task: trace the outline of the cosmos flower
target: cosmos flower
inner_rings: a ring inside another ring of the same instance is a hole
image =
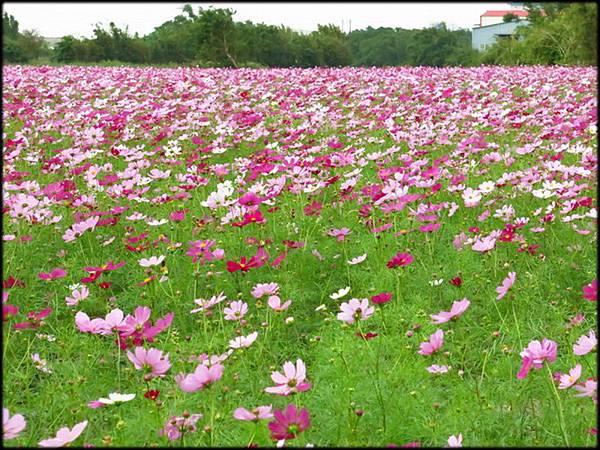
[[[8,440],[16,438],[26,427],[26,421],[23,415],[19,414],[15,414],[11,416],[7,408],[3,408],[3,439]]]
[[[305,381],[306,375],[306,368],[304,362],[300,359],[298,359],[295,366],[290,360],[283,364],[284,375],[277,371],[272,372],[271,377],[277,386],[264,388],[264,392],[275,394],[286,396],[294,393],[303,392],[309,390],[312,385]]]
[[[578,363],[574,368],[569,371],[569,374],[561,374],[560,379],[560,383],[558,387],[560,389],[566,389],[570,387],[577,382],[581,375],[582,370],[582,366]]]
[[[354,298],[349,300],[349,302],[345,302],[340,305],[340,311],[337,315],[338,320],[344,321],[349,324],[353,324],[357,320],[367,320],[374,312],[374,307],[369,305],[369,300],[365,298],[361,299]]]
[[[573,351],[575,355],[580,356],[586,355],[595,349],[597,345],[597,339],[594,330],[590,330],[589,336],[584,335],[580,337],[577,341],[573,346]]]
[[[365,254],[361,255],[351,259],[352,260],[347,261],[348,264],[352,265],[356,265],[366,260],[367,256],[366,252]]]
[[[258,299],[266,295],[275,295],[278,293],[279,287],[278,283],[271,282],[273,283],[259,283],[255,285],[251,293],[252,296]]]
[[[453,435],[448,438],[448,447],[462,447],[462,442],[463,438],[461,433],[460,432],[458,436]]]
[[[179,373],[175,378],[176,381],[181,390],[188,393],[195,392],[219,380],[222,376],[225,367],[219,363],[215,363],[209,367],[203,364],[198,365],[194,372],[190,374]]]
[[[91,401],[88,403],[88,407],[94,409],[106,406],[111,405],[128,402],[134,399],[136,395],[132,394],[109,393],[108,398],[101,398],[97,400]]]
[[[254,408],[250,411],[245,408],[241,407],[237,408],[233,413],[233,417],[238,420],[249,421],[256,421],[264,419],[268,419],[273,418],[272,405],[266,406],[261,406]]]
[[[229,347],[233,349],[246,348],[250,346],[256,340],[258,336],[258,332],[255,331],[247,336],[239,336],[234,339],[229,341]]]
[[[443,334],[444,336],[443,330],[439,329],[434,333],[432,334],[428,342],[422,342],[420,345],[420,350],[417,352],[422,355],[430,355],[436,352],[440,349],[443,344]]]
[[[462,299],[463,300],[453,302],[450,312],[444,311],[434,315],[429,316],[433,319],[433,324],[439,324],[447,322],[462,315],[470,305],[470,301],[466,298]]]
[[[157,257],[152,255],[149,259],[143,258],[139,260],[139,265],[142,267],[150,267],[159,265],[164,261],[165,257],[164,255],[161,255]]]
[[[171,366],[168,355],[163,355],[162,351],[154,348],[146,349],[142,347],[136,347],[133,352],[127,350],[127,356],[137,370],[143,370],[151,376],[154,377],[164,377]]]
[[[414,259],[412,255],[408,253],[397,253],[393,258],[388,261],[387,266],[387,267],[391,269],[399,266],[402,267],[406,266],[410,264],[414,261]]]
[[[271,438],[277,440],[296,438],[298,434],[304,431],[310,427],[310,420],[308,410],[303,407],[299,412],[293,404],[289,404],[285,410],[275,410],[273,414],[275,419],[267,425],[271,433]]]
[[[77,424],[71,429],[64,427],[58,430],[56,437],[47,439],[40,441],[38,445],[41,447],[62,447],[74,441],[79,437],[86,427],[89,421],[86,420]]]
[[[505,296],[508,291],[513,285],[516,279],[516,272],[509,272],[507,277],[503,280],[502,285],[496,288],[496,292],[498,293],[497,299],[495,300],[500,300]]]
[[[557,345],[554,341],[544,338],[540,344],[540,341],[534,340],[529,343],[528,347],[523,350],[520,354],[522,358],[522,365],[517,377],[519,379],[525,378],[528,374],[532,367],[538,369],[542,368],[544,361],[552,362],[555,361],[557,353]]]
[[[181,417],[172,416],[168,419],[164,427],[159,432],[159,436],[166,436],[171,441],[179,439],[182,435],[182,433],[191,433],[197,431],[196,425],[197,421],[203,417],[203,415],[199,413],[195,414],[190,414],[185,411]]]
[[[348,286],[344,288],[342,288],[335,293],[329,295],[331,296],[328,296],[332,299],[336,300],[345,296],[346,295],[347,295],[351,288]]]
[[[229,303],[228,307],[224,308],[223,312],[225,313],[225,320],[241,320],[248,311],[248,306],[246,302],[240,301],[233,301]]]
[[[592,282],[582,287],[583,293],[583,298],[590,301],[597,301],[597,280],[593,280]]]

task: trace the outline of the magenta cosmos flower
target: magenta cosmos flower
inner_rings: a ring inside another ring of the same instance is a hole
[[[387,266],[387,267],[391,269],[399,266],[403,267],[408,265],[412,263],[414,259],[412,255],[408,253],[397,253],[393,258],[388,261]]]
[[[574,368],[569,371],[569,374],[561,374],[559,379],[560,383],[558,387],[560,389],[566,389],[570,387],[576,383],[580,377],[582,372],[582,366],[578,363]]]
[[[237,408],[233,413],[233,417],[238,420],[249,421],[257,421],[263,419],[269,419],[273,417],[272,408],[272,404],[267,406],[261,406],[254,408],[250,411],[242,407]]]
[[[308,411],[303,407],[299,412],[294,405],[290,403],[285,410],[274,410],[274,420],[268,424],[268,426],[271,432],[271,438],[275,440],[292,439],[296,437],[297,435],[310,427],[310,420]]]
[[[191,393],[202,389],[206,386],[219,380],[222,376],[225,367],[217,362],[209,367],[203,364],[198,365],[194,372],[188,375],[181,373],[174,378],[182,391]]]
[[[422,355],[430,355],[434,353],[440,349],[443,344],[443,330],[439,329],[431,335],[428,342],[422,342],[420,345],[420,350],[417,352]]]
[[[19,414],[15,414],[11,417],[7,408],[3,408],[3,440],[15,439],[26,426],[26,422],[23,415]]]
[[[374,312],[374,307],[369,305],[369,300],[365,298],[361,299],[352,298],[347,302],[341,303],[340,308],[341,312],[337,314],[337,319],[353,325],[356,320],[364,320],[369,318]]]
[[[154,348],[151,348],[147,350],[142,347],[135,347],[134,352],[128,351],[127,353],[127,357],[134,365],[137,370],[142,370],[149,371],[149,374],[153,377],[163,377],[171,366],[168,355],[163,355],[162,351]]]
[[[470,301],[466,298],[462,299],[463,300],[453,302],[452,306],[450,311],[443,311],[435,315],[436,314],[429,316],[435,320],[431,323],[435,324],[439,324],[447,322],[462,315],[470,305]]]
[[[38,445],[41,447],[61,447],[77,439],[81,434],[88,424],[87,420],[77,424],[71,429],[64,427],[58,430],[55,438],[51,438],[40,441]]]
[[[332,237],[336,237],[337,241],[344,241],[347,235],[350,234],[351,230],[345,227],[344,228],[338,229],[331,229],[327,234]]]
[[[277,371],[271,373],[271,377],[274,382],[277,383],[277,386],[265,388],[265,392],[285,396],[294,393],[308,391],[312,385],[305,381],[306,375],[306,368],[304,363],[301,359],[297,359],[296,366],[290,361],[287,361],[283,366],[284,375]]]
[[[583,286],[582,291],[583,289],[583,298],[588,300],[591,301],[597,301],[597,280],[593,280],[592,282],[587,285]]]
[[[511,287],[513,286],[516,279],[516,272],[509,272],[507,277],[503,280],[502,285],[496,288],[496,292],[498,293],[497,300],[501,300],[506,294]]]
[[[552,362],[555,361],[557,354],[557,345],[554,341],[544,338],[541,343],[538,340],[534,340],[529,343],[528,347],[523,350],[520,354],[522,358],[522,365],[517,377],[519,379],[525,378],[528,374],[532,367],[539,369],[543,366],[544,361]]]
[[[575,395],[575,397],[583,397],[590,396],[596,405],[597,401],[597,380],[593,378],[589,378],[584,382],[578,384],[572,387],[576,390],[581,393]]]

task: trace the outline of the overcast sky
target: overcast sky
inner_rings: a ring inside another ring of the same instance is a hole
[[[198,6],[207,7],[231,8],[235,11],[234,20],[287,26],[298,31],[310,32],[316,29],[318,24],[336,24],[348,32],[351,23],[352,29],[363,29],[368,26],[379,27],[423,28],[444,21],[451,29],[470,28],[479,21],[479,16],[487,10],[509,9],[508,3],[324,3],[237,3],[233,2],[211,3],[189,2],[196,12]],[[123,28],[127,25],[131,34],[137,32],[142,36],[152,32],[155,27],[179,14],[184,3],[61,3],[47,2],[39,3],[3,2],[3,10],[17,18],[21,30],[35,30],[44,37],[59,37],[70,34],[76,37],[92,37],[94,24],[99,23],[107,26],[111,21]]]

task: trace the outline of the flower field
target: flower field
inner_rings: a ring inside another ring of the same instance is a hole
[[[191,69],[3,66],[3,433],[6,446],[563,446],[596,446],[597,73],[595,68],[546,67],[277,69]]]

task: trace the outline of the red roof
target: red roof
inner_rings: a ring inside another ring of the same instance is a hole
[[[501,17],[507,14],[510,14],[521,17],[527,17],[528,15],[528,11],[522,10],[497,10],[495,11],[486,11],[483,15],[482,13],[481,17]]]

